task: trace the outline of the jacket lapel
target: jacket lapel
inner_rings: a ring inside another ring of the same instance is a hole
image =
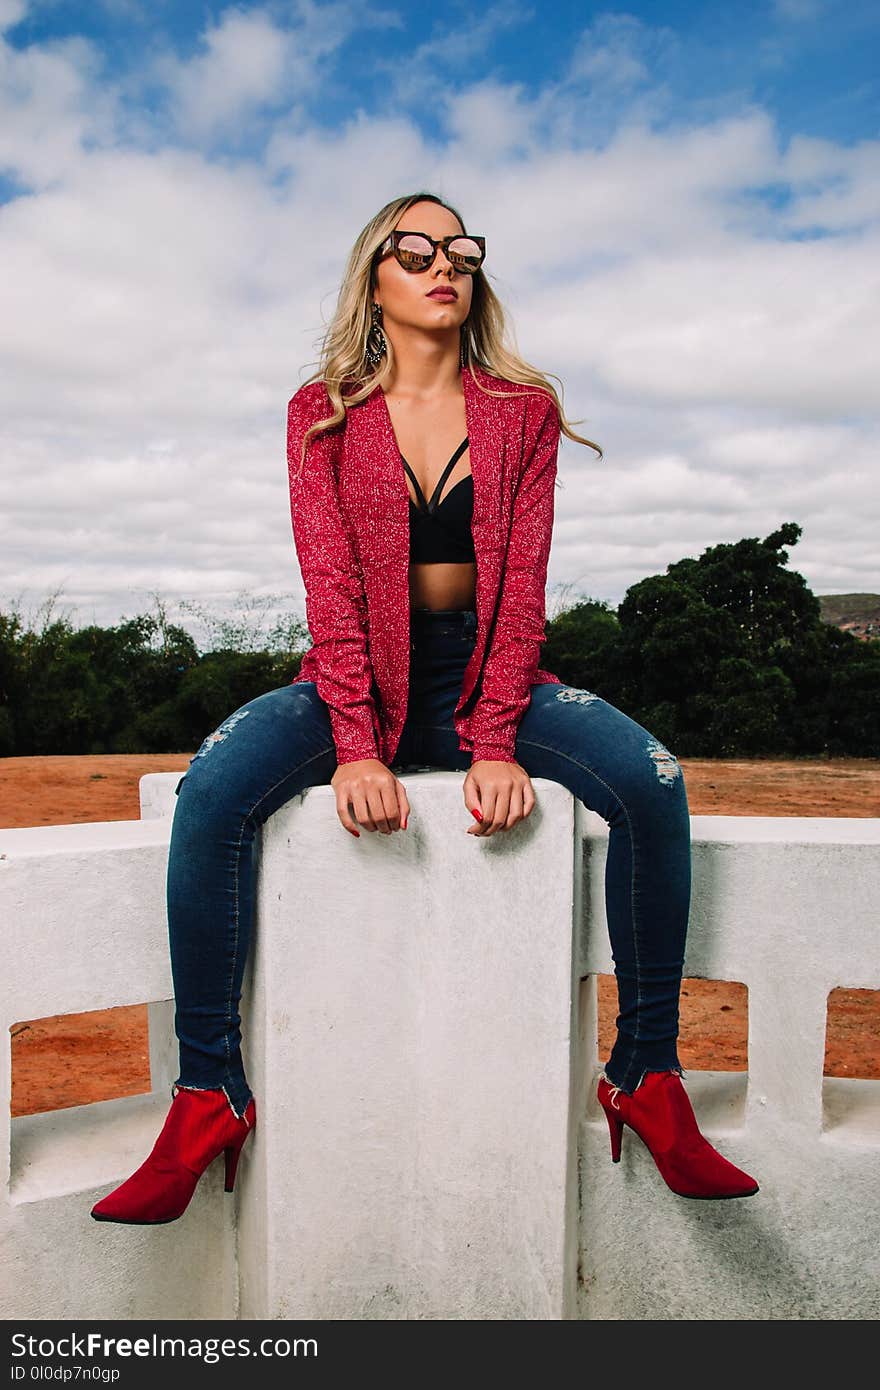
[[[489,428],[487,407],[493,404],[474,383],[468,369],[462,369],[462,375],[474,492],[474,506],[472,526],[476,546],[479,539],[484,539],[497,521],[499,505],[500,459],[501,436]],[[485,373],[475,368],[481,380],[485,380]]]
[[[496,403],[485,396],[474,383],[469,372],[463,368],[461,374],[470,451],[470,461],[474,482],[474,525],[478,526],[497,517],[498,487],[500,473],[499,438],[489,430],[488,414]],[[364,433],[371,436],[370,460],[376,483],[389,498],[396,494],[404,504],[408,504],[408,492],[399,448],[384,393],[378,386],[353,414],[359,418],[358,445],[362,444]],[[482,369],[476,367],[477,374],[483,382],[492,380]],[[361,468],[365,461],[363,455],[359,455]]]
[[[369,547],[370,557],[388,562],[408,554],[408,539],[401,548],[402,539],[409,536],[408,490],[400,453],[384,393],[378,386],[367,399],[352,411],[346,425],[344,452],[346,459],[339,478],[343,496],[351,500],[346,508],[359,535],[367,528],[374,533]],[[485,396],[473,381],[467,368],[461,372],[474,494],[473,529],[479,569],[479,552],[496,550],[502,541],[501,523],[504,507],[502,495],[503,433],[502,402]],[[478,367],[474,369],[481,381],[491,385],[494,379]],[[369,469],[370,488],[363,488],[364,469]],[[380,516],[385,526],[377,525]]]

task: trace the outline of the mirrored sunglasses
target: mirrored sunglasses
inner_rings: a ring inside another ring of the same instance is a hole
[[[424,233],[399,230],[391,232],[377,252],[379,259],[391,251],[404,269],[411,272],[425,271],[434,263],[438,248],[442,247],[447,258],[454,269],[463,273],[474,274],[481,266],[485,257],[485,238],[480,236],[451,235],[436,240]]]

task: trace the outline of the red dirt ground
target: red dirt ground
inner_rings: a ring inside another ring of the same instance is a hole
[[[146,1005],[17,1022],[12,1028],[12,1115],[17,1116],[149,1091]],[[844,759],[797,761],[682,759],[692,814],[880,817],[880,759]],[[147,772],[186,770],[191,754],[0,758],[0,827],[29,826],[139,818],[138,779]],[[746,1070],[747,1006],[745,986],[739,983],[685,979],[682,992],[681,1060],[685,1069]],[[830,995],[824,1074],[880,1079],[880,992],[840,988]],[[599,978],[600,1016],[600,1054],[607,1055],[614,1034],[615,994],[612,977]]]

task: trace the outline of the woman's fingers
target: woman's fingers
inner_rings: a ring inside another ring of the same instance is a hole
[[[369,802],[375,826],[382,834],[390,834],[395,830],[400,829],[400,817],[397,793],[394,784],[394,780],[384,781],[377,786],[370,789]]]
[[[336,787],[336,805],[338,818],[345,829],[354,835],[359,837],[360,833],[351,814],[349,798],[343,787]]]
[[[483,820],[480,826],[480,835],[490,835],[506,827],[510,807],[511,789],[508,785],[495,789],[490,789],[489,793],[483,795]]]
[[[517,783],[512,787],[509,802],[507,818],[503,828],[509,829],[523,819],[523,790],[522,785]]]
[[[534,807],[535,797],[529,776],[517,763],[477,764],[468,774],[465,784],[465,801],[472,811],[482,809],[482,817],[477,824],[468,827],[467,833],[477,836],[491,835],[502,829],[508,830],[528,815]]]
[[[372,832],[377,828],[373,817],[366,789],[358,788],[352,791],[351,800],[355,819],[362,829]]]
[[[357,836],[360,828],[385,834],[407,827],[410,805],[404,786],[386,765],[374,758],[339,766],[331,781],[336,792],[338,817],[346,830]],[[510,829],[531,813],[536,801],[530,778],[520,764],[503,762],[493,763],[484,762],[472,766],[464,783],[465,804],[477,819],[466,833],[483,837]]]
[[[397,797],[393,789],[381,785],[371,784],[362,789],[358,787],[352,797],[355,818],[363,828],[369,831],[390,834],[395,830],[400,828]]]
[[[336,795],[337,813],[341,823],[352,834],[359,835],[358,824],[364,829],[387,834],[405,827],[410,805],[403,786],[387,766],[377,759],[365,759],[339,766],[331,779]]]

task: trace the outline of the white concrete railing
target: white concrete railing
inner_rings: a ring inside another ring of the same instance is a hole
[[[695,816],[688,974],[743,981],[749,989],[749,1074],[690,1072],[686,1082],[704,1129],[728,1156],[759,1177],[762,1192],[745,1202],[688,1202],[668,1192],[641,1142],[626,1131],[622,1163],[611,1165],[604,1118],[595,1111],[595,973],[611,971],[602,892],[608,827],[555,782],[537,779],[538,807],[522,826],[484,842],[466,835],[459,774],[421,771],[405,778],[413,809],[406,835],[349,837],[339,830],[331,788],[315,787],[274,814],[262,833],[256,925],[242,999],[246,1066],[258,1103],[258,1128],[243,1150],[235,1194],[222,1192],[222,1163],[211,1165],[182,1220],[155,1228],[96,1224],[89,1207],[146,1157],[168,1109],[176,1061],[164,896],[167,845],[177,772],[141,779],[142,820],[0,831],[0,914],[5,938],[2,1012],[4,1113],[9,1115],[10,1026],[37,1017],[149,1002],[152,1093],[14,1119],[2,1151],[8,1179],[0,1212],[0,1316],[36,1318],[862,1319],[878,1316],[880,1083],[822,1078],[826,999],[833,986],[879,988],[880,820]]]

